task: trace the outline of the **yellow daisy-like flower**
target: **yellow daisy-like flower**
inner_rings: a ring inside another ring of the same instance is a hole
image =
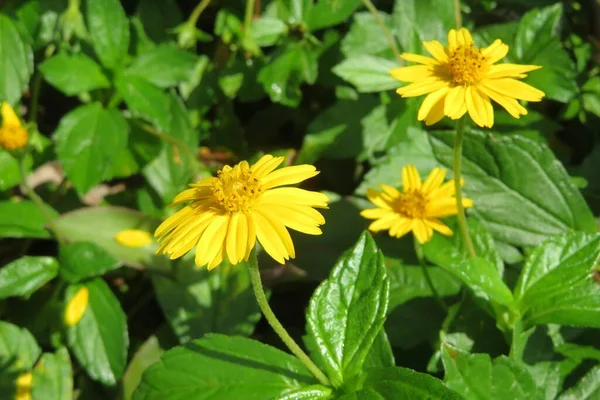
[[[430,240],[434,230],[448,236],[452,235],[452,230],[438,219],[457,214],[454,180],[443,183],[446,175],[446,169],[434,168],[423,183],[415,166],[407,165],[402,170],[402,193],[390,185],[380,184],[381,192],[370,188],[367,193],[368,198],[377,208],[362,210],[361,215],[366,218],[376,220],[370,224],[369,229],[374,232],[388,230],[391,236],[398,238],[412,231],[418,241],[422,244]],[[462,198],[463,207],[472,207],[474,202],[470,199]]]
[[[17,400],[32,400],[31,390],[32,392],[33,375],[30,371],[19,375],[16,381],[16,391],[14,399]]]
[[[391,70],[391,75],[398,80],[412,83],[396,90],[403,97],[413,97],[428,94],[418,111],[418,120],[424,120],[428,126],[442,119],[444,115],[454,119],[460,119],[467,111],[476,124],[482,127],[493,127],[494,115],[491,99],[501,105],[509,114],[518,119],[522,115],[526,115],[527,111],[517,100],[539,102],[545,94],[541,91],[516,79],[526,77],[526,73],[542,67],[533,65],[503,64],[493,65],[507,55],[509,47],[500,40],[495,40],[489,47],[477,48],[474,44],[470,32],[463,28],[457,31],[453,29],[448,33],[448,48],[437,41],[423,42],[424,47],[434,58],[403,52],[402,59],[420,64]]]
[[[127,229],[119,232],[115,235],[114,240],[118,243],[123,246],[132,248],[145,247],[151,245],[153,240],[151,234],[145,231],[136,229]]]
[[[28,144],[28,134],[11,106],[3,101],[0,107],[0,112],[2,119],[2,123],[0,126],[0,147],[6,150],[15,150],[23,148]]]
[[[195,265],[200,266],[208,265],[209,270],[217,266],[226,257],[232,265],[248,259],[257,239],[268,254],[282,264],[288,259],[295,257],[294,245],[287,228],[313,235],[322,234],[319,226],[325,223],[323,216],[313,208],[327,208],[328,197],[324,194],[291,187],[279,187],[301,182],[318,174],[314,166],[301,165],[276,169],[285,158],[266,155],[251,167],[245,160],[233,167],[225,166],[219,171],[217,177],[203,179],[175,197],[173,204],[192,202],[187,206],[164,221],[157,229],[155,233],[161,243],[156,254],[170,254],[171,260],[180,257],[195,247]]]

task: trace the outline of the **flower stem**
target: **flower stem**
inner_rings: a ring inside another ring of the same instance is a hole
[[[326,376],[316,365],[304,351],[297,344],[281,324],[270,307],[263,288],[255,252],[254,250],[248,263],[250,275],[255,296],[258,304],[263,314],[270,325],[289,349],[311,372],[323,385],[327,386],[331,385],[329,380]]]
[[[414,237],[414,246],[416,254],[428,285],[436,300],[444,311],[448,312],[448,308],[439,293],[435,287],[431,278],[428,268],[425,263],[425,258],[423,253],[423,249],[420,243]]]
[[[385,37],[388,42],[390,47],[396,58],[401,59],[400,52],[393,36],[390,31],[381,17],[380,13],[370,0],[362,0],[365,6],[373,15],[377,23],[380,27]]]
[[[40,72],[36,71],[33,81],[31,92],[31,97],[29,113],[28,117],[30,122],[36,122],[37,118],[39,99],[40,91],[42,80],[42,76]]]
[[[195,27],[197,23],[197,21],[203,11],[207,8],[210,3],[211,0],[202,0],[193,10],[188,20],[189,25]]]
[[[476,254],[474,246],[468,230],[464,206],[463,207],[461,183],[462,179],[461,175],[462,149],[464,134],[464,118],[460,118],[457,122],[454,148],[453,153],[453,170],[455,189],[455,194],[457,209],[457,218],[465,246],[470,257],[475,258]]]
[[[255,9],[255,0],[246,0],[246,4],[244,18],[243,26],[244,28],[244,36],[248,36],[251,34],[251,30],[250,32],[253,17]]]
[[[454,0],[454,17],[455,21],[456,29],[458,29],[462,28],[462,17],[461,13],[460,0]]]

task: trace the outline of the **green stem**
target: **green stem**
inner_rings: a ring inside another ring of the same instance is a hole
[[[475,258],[476,254],[474,246],[468,230],[464,206],[463,205],[461,183],[462,179],[461,175],[462,149],[464,134],[464,118],[460,118],[457,122],[456,129],[456,134],[453,155],[453,172],[455,188],[455,194],[457,209],[457,218],[465,246],[470,257]]]
[[[41,72],[37,71],[33,80],[32,88],[31,93],[31,99],[29,113],[29,122],[37,122],[37,116],[39,100],[40,91],[42,79]]]
[[[462,17],[460,4],[460,0],[454,0],[454,17],[455,21],[456,29],[458,29],[462,28]]]
[[[329,380],[326,376],[309,357],[298,345],[288,333],[276,317],[269,305],[264,291],[256,258],[254,250],[249,263],[249,271],[255,296],[259,306],[263,314],[270,325],[289,349],[311,372],[324,386],[330,386],[331,384]]]
[[[133,120],[140,128],[153,135],[181,149],[190,157],[192,161],[197,161],[196,155],[192,149],[186,144],[177,139],[162,132],[150,125],[137,120]]]
[[[197,21],[203,11],[207,8],[210,3],[211,0],[202,0],[194,9],[191,14],[188,20],[188,22],[191,26],[195,27],[197,23]]]
[[[380,13],[370,0],[362,0],[365,6],[373,15],[377,23],[381,29],[390,47],[396,58],[401,59],[401,55],[395,40],[392,35],[390,31],[381,17]]]
[[[30,187],[27,181],[27,169],[25,163],[26,155],[21,155],[19,161],[20,170],[21,178],[21,183],[24,191],[28,196],[40,210],[42,214],[48,223],[48,228],[54,235],[59,242],[63,241],[61,237],[59,236],[55,227],[54,220],[52,216],[49,213],[46,205],[39,195]]]
[[[245,10],[243,28],[244,26],[244,36],[248,37],[251,33],[251,30],[250,32],[254,12],[255,8],[255,0],[246,0],[246,5]]]
[[[443,310],[447,312],[448,308],[437,290],[434,285],[425,262],[425,258],[423,252],[421,244],[414,237],[414,246],[416,254],[428,285],[436,300]]]

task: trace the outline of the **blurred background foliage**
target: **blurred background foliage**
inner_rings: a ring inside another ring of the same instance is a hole
[[[0,150],[0,259],[4,265],[30,265],[28,280],[37,279],[28,289],[0,291],[1,334],[30,345],[30,368],[41,353],[69,344],[78,358],[71,373],[81,399],[130,397],[144,369],[166,349],[210,332],[248,335],[278,346],[279,342],[259,318],[245,270],[223,266],[211,274],[189,267],[189,258],[171,265],[148,249],[127,249],[113,242],[115,233],[130,228],[151,230],[173,210],[166,206],[189,183],[213,173],[223,165],[269,153],[287,156],[287,163],[313,163],[323,172],[309,183],[311,190],[326,190],[332,199],[322,237],[294,237],[298,257],[285,267],[261,258],[266,283],[272,287],[272,305],[286,327],[297,337],[304,331],[304,310],[311,292],[367,225],[357,212],[365,206],[365,188],[398,181],[402,164],[413,163],[423,172],[447,160],[447,118],[428,136],[416,118],[418,99],[401,99],[392,91],[400,85],[387,71],[405,63],[396,56],[398,51],[422,53],[421,40],[444,40],[455,19],[452,0],[378,0],[376,15],[359,0],[212,0],[195,1],[75,0],[0,1],[0,98],[16,107],[27,123],[32,147],[22,172],[14,155]],[[462,0],[463,21],[481,47],[499,37],[510,46],[508,62],[544,66],[526,80],[547,94],[543,102],[529,105],[529,114],[517,121],[496,107],[496,123],[490,132],[468,127],[476,139],[465,146],[467,180],[484,164],[491,179],[474,180],[471,189],[493,195],[499,179],[487,141],[491,134],[517,138],[501,151],[519,158],[521,167],[532,157],[546,161],[542,168],[551,170],[556,162],[546,144],[572,175],[570,179],[557,172],[552,179],[563,192],[547,201],[572,198],[566,178],[580,187],[595,216],[600,212],[600,80],[599,73],[600,9],[596,1],[516,0]],[[386,329],[399,365],[439,373],[436,341],[446,315],[438,308],[417,267],[410,238],[397,241],[381,235],[376,240],[386,256],[392,283],[392,297]],[[521,203],[506,203],[513,216],[477,209],[499,248],[498,259],[507,263],[506,280],[516,279],[524,254],[559,228],[536,220]],[[85,280],[100,301],[80,335],[94,337],[104,350],[102,363],[90,357],[88,345],[58,325],[59,305]],[[470,302],[463,303],[461,314],[446,331],[465,333],[475,344],[474,351],[498,355],[506,352],[506,344],[491,318]],[[558,333],[541,327],[532,358],[556,357],[566,336],[580,349],[566,357],[565,378],[586,359],[593,366],[600,357],[580,354],[583,347],[599,345],[595,329]],[[85,245],[57,243],[45,228],[47,218],[31,201],[19,201],[23,176],[48,205],[52,232],[67,241],[85,241]],[[443,296],[457,296],[461,286],[440,269],[431,272]],[[44,355],[58,366],[70,364],[65,348]],[[568,226],[582,228],[586,216],[556,214]],[[107,323],[129,338],[116,344],[102,328]],[[532,180],[522,182],[522,193],[536,193]],[[45,285],[59,273],[66,286]],[[506,227],[519,221],[536,229]],[[518,144],[519,136],[534,140],[524,147]]]

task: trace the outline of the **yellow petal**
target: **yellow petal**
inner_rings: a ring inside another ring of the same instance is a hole
[[[381,208],[390,209],[392,208],[384,198],[382,198],[381,193],[374,189],[369,188],[367,191],[367,197],[372,203]]]
[[[525,83],[512,78],[502,78],[498,79],[483,80],[482,85],[493,90],[499,94],[517,99],[534,102],[541,101],[545,94],[541,91]]]
[[[433,70],[430,66],[422,65],[416,65],[412,66],[397,68],[390,70],[392,77],[398,80],[405,82],[413,82],[418,81],[429,78],[433,76]]]
[[[426,50],[436,59],[441,62],[448,62],[448,56],[442,44],[435,40],[432,41],[424,41],[423,44]]]
[[[123,246],[133,248],[149,246],[152,242],[152,237],[150,233],[142,230],[134,229],[126,229],[128,230],[123,230],[117,233],[114,238],[116,242]]]
[[[373,232],[377,232],[383,230],[388,230],[399,217],[397,214],[391,214],[376,220],[369,225],[368,229]]]
[[[181,221],[189,217],[193,210],[192,206],[187,206],[182,209],[162,222],[156,230],[154,234],[155,238],[156,237],[162,236],[174,229]]]
[[[407,61],[414,62],[421,64],[428,65],[439,65],[438,61],[432,58],[420,55],[409,53],[401,53],[401,58]]]
[[[198,190],[199,189],[193,188],[189,189],[187,189],[179,193],[173,200],[171,204],[172,205],[180,204],[181,203],[190,201],[194,199],[195,199],[195,195]]]
[[[2,127],[6,127],[19,128],[22,126],[20,121],[11,105],[6,102],[2,102],[2,104],[0,108],[0,112],[2,117]]]
[[[423,222],[434,230],[446,236],[452,236],[453,234],[452,230],[438,219],[428,219]]]
[[[467,87],[465,99],[467,107],[469,114],[472,119],[477,125],[482,127],[487,126],[487,116],[485,106],[475,87]]]
[[[424,182],[422,188],[422,192],[429,192],[439,187],[443,182],[446,176],[447,170],[445,169],[435,167],[430,173]]]
[[[329,200],[328,196],[319,192],[310,191],[298,188],[288,187],[281,187],[279,188],[271,189],[263,193],[261,200],[266,203],[292,204],[305,205],[321,208],[327,208],[327,203]]]
[[[244,254],[238,252],[238,232],[240,228],[239,223],[242,213],[234,213],[231,217],[228,227],[228,229],[225,241],[225,246],[227,257],[229,261],[233,266],[243,259]],[[245,242],[244,245],[245,248]]]
[[[32,400],[32,394],[33,374],[30,372],[20,373],[15,382],[16,389],[15,394],[14,400]]]
[[[491,45],[486,48],[482,48],[482,55],[486,57],[486,63],[492,64],[504,58],[508,54],[509,48],[506,44],[504,44],[501,40],[497,39]]]
[[[395,212],[389,209],[377,208],[374,208],[370,209],[365,209],[360,212],[360,215],[368,219],[375,219],[388,217],[391,215],[395,215]]]
[[[527,115],[527,110],[518,103],[518,101],[511,97],[508,97],[498,93],[482,85],[477,88],[503,107],[512,116],[517,119],[519,119],[521,115]]]
[[[284,264],[286,259],[288,258],[288,253],[282,240],[278,234],[276,228],[271,225],[268,219],[267,219],[260,213],[256,212],[252,214],[254,219],[256,230],[256,236],[265,251],[274,259],[281,264]]]
[[[305,234],[318,235],[322,234],[322,230],[318,227],[324,220],[321,215],[317,213],[321,218],[317,219],[309,212],[306,211],[310,210],[315,211],[314,209],[307,207],[300,208],[300,207],[295,208],[287,207],[287,205],[269,205],[266,207],[258,207],[257,209],[263,214],[268,213],[283,224],[285,226]]]
[[[389,185],[383,184],[379,184],[379,185],[383,191],[384,192],[390,196],[390,198],[396,198],[400,196],[400,192],[395,188]]]
[[[251,253],[255,246],[256,238],[256,226],[255,221],[251,213],[245,213],[246,219],[247,219],[248,233],[247,240],[248,238],[246,249],[246,254],[244,260],[247,261]]]
[[[425,224],[423,220],[418,219],[412,221],[412,229],[415,236],[420,244],[424,244],[430,240],[433,234],[433,229]]]
[[[454,28],[449,31],[448,38],[449,51],[454,51],[457,47],[458,45],[457,32]]]
[[[446,99],[445,95],[439,99],[433,106],[430,111],[427,115],[425,119],[425,124],[428,126],[432,125],[440,121],[444,116],[444,106]]]
[[[79,289],[70,299],[66,307],[64,315],[64,320],[67,326],[73,326],[77,324],[81,320],[87,309],[89,301],[89,289],[84,286]]]
[[[202,234],[196,246],[195,262],[196,266],[201,267],[208,264],[213,265],[215,260],[219,257],[223,247],[228,229],[227,230],[230,218],[229,215],[218,215],[213,218]]]
[[[415,166],[410,164],[403,167],[402,172],[403,191],[405,192],[413,190],[418,190],[421,186],[421,180],[418,172]]]
[[[267,175],[262,178],[261,181],[262,186],[266,189],[272,188],[278,186],[289,185],[298,183],[315,176],[319,173],[313,165],[299,165],[298,166],[286,167],[282,168]]]
[[[504,64],[491,65],[486,76],[487,79],[509,77],[513,77],[520,76],[525,73],[535,70],[540,69],[542,66],[513,64],[507,63],[502,63]]]
[[[443,101],[447,94],[449,90],[447,86],[432,93],[428,94],[422,103],[418,112],[418,120],[421,121],[425,119],[432,109],[439,101]]]
[[[445,88],[450,84],[441,80],[437,77],[432,77],[418,82],[412,83],[396,90],[397,93],[403,97],[412,97],[419,96],[433,92]]]
[[[457,113],[465,103],[465,87],[461,85],[451,88],[447,94],[444,106],[444,114],[449,117],[455,119],[452,115],[458,114]]]
[[[253,165],[250,169],[258,178],[264,177],[276,169],[285,159],[284,157],[274,157],[271,155],[264,155],[258,162]]]
[[[398,238],[402,237],[412,229],[412,220],[407,218],[402,217],[398,217],[391,226],[389,232],[390,236]]]

